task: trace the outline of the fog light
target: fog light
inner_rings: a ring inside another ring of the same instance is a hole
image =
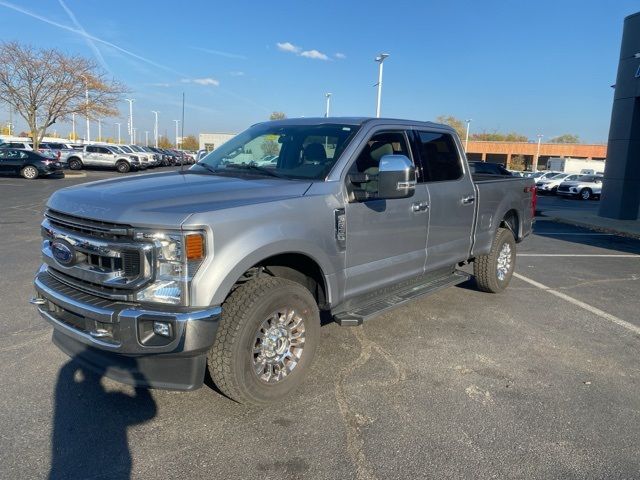
[[[171,324],[164,322],[158,321],[154,321],[153,326],[153,330],[155,334],[165,337],[171,337]]]

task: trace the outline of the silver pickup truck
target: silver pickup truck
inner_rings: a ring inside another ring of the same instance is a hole
[[[42,227],[44,263],[35,277],[36,296],[31,301],[54,327],[53,340],[65,353],[117,380],[135,385],[187,390],[201,387],[207,367],[218,389],[240,403],[259,404],[275,401],[290,393],[306,374],[320,340],[321,316],[346,326],[356,325],[386,310],[471,277],[457,268],[471,261],[478,289],[495,293],[507,288],[514,270],[516,245],[531,232],[536,197],[533,179],[485,175],[472,178],[459,138],[450,127],[433,123],[367,118],[287,119],[255,125],[216,149],[187,170],[96,182],[59,190],[49,199]]]
[[[70,153],[67,157],[67,164],[70,170],[79,170],[88,166],[108,168],[114,168],[121,173],[126,173],[130,171],[139,169],[141,165],[140,159],[137,155],[124,153],[112,147],[105,145],[85,145],[82,150]]]

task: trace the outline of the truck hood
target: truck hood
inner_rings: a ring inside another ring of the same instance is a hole
[[[179,226],[193,213],[206,212],[303,196],[310,186],[311,182],[249,176],[245,177],[220,176],[187,171],[183,172],[170,172],[131,176],[120,179],[112,179],[88,183],[59,190],[50,197],[47,207],[68,214],[102,221],[140,226],[164,226],[175,228]]]

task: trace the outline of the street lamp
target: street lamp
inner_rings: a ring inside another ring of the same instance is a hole
[[[148,141],[149,131],[145,131],[145,146],[148,147]]]
[[[173,120],[175,123],[175,131],[176,145],[176,149],[179,149],[178,134],[179,130],[179,126],[180,120]]]
[[[74,143],[76,140],[75,121],[75,113],[72,113],[72,136]]]
[[[155,148],[158,148],[158,114],[161,112],[157,111],[152,111],[155,117],[154,130],[154,136]]]
[[[541,145],[541,141],[543,137],[542,133],[537,135],[538,140],[536,157],[533,166],[533,173],[537,172],[537,169],[540,152]]]
[[[102,120],[98,119],[98,141],[100,142],[102,141],[101,126],[101,121]]]
[[[118,144],[122,143],[121,142],[121,123],[117,123],[117,122],[113,124],[117,126],[117,132]]]
[[[133,118],[133,114],[132,105],[135,100],[136,99],[125,99],[129,104],[129,131],[131,144],[134,144],[134,135]]]
[[[86,127],[86,142],[90,142],[90,130],[89,107],[89,98],[88,81],[86,76],[82,75],[81,74],[81,78],[83,78],[85,82],[85,105]]]
[[[330,99],[332,95],[332,93],[325,93],[326,101],[326,110],[325,117],[329,118],[330,108]]]
[[[391,54],[384,53],[380,53],[374,60],[379,63],[379,70],[377,87],[377,98],[376,117],[380,118],[381,102],[382,87],[383,69],[383,62]]]
[[[472,121],[472,119],[467,119],[466,122],[467,126],[466,128],[465,147],[465,153],[468,149],[468,142],[469,138],[470,124]]]
[[[136,136],[137,130],[136,128],[132,128],[132,144],[135,145],[136,145],[137,140]]]

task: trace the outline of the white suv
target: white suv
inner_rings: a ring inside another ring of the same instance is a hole
[[[567,181],[563,182],[558,186],[557,193],[559,195],[577,197],[586,200],[596,197],[600,197],[601,193],[603,177],[596,175],[583,175],[573,181]]]
[[[536,187],[538,194],[556,194],[559,186],[562,182],[568,181],[572,181],[576,180],[582,175],[576,174],[561,173],[543,179],[536,182]]]

